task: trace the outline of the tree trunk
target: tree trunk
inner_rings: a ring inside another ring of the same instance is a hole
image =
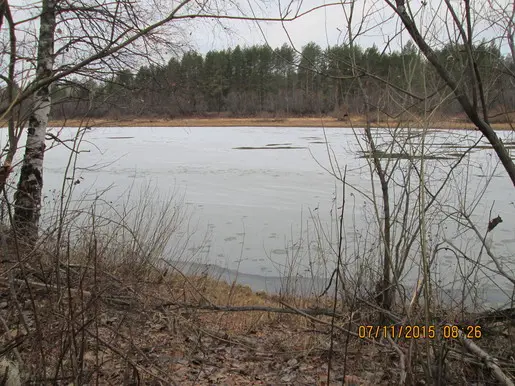
[[[457,100],[470,120],[489,142],[499,158],[515,187],[515,164],[505,146],[492,127],[488,122],[487,116],[480,117],[479,113],[475,105],[471,102],[462,85],[457,82],[449,71],[442,65],[435,52],[429,45],[418,29],[414,21],[408,13],[406,9],[405,0],[396,0],[395,5],[389,0],[385,0],[399,16],[405,27],[419,48],[426,58],[433,66],[440,77],[453,92]],[[481,78],[475,80],[481,84]],[[470,4],[466,4],[466,8],[469,9]]]
[[[50,85],[44,85],[33,95],[33,109],[30,115],[29,120],[25,152],[17,189],[15,196],[15,209],[14,222],[15,230],[23,237],[29,240],[36,240],[38,233],[38,226],[40,215],[43,180],[43,162],[45,147],[45,136],[48,123],[51,104]],[[56,23],[56,13],[55,8],[56,0],[42,0],[42,12],[40,20],[40,32],[38,46],[37,66],[35,83],[39,82],[52,75],[54,56],[54,34]]]
[[[391,247],[391,218],[389,200],[389,189],[387,176],[385,170],[382,166],[380,161],[375,143],[371,133],[369,121],[368,104],[365,107],[366,110],[367,124],[365,128],[365,134],[370,146],[372,156],[375,168],[379,178],[381,187],[383,205],[384,225],[383,229],[384,233],[382,240],[384,245],[383,268],[383,276],[382,280],[377,287],[377,299],[384,310],[390,310],[394,301],[394,294],[391,279],[392,264]],[[387,323],[387,314],[381,314],[381,323]]]

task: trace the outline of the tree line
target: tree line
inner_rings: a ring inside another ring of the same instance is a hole
[[[53,118],[66,118],[82,116],[95,117],[125,118],[138,116],[171,118],[187,116],[200,116],[212,113],[229,113],[235,116],[291,116],[321,114],[342,118],[349,114],[365,114],[364,109],[375,110],[394,117],[409,109],[416,114],[436,110],[445,116],[459,114],[462,110],[458,102],[447,96],[452,92],[411,41],[398,51],[380,52],[376,46],[365,48],[357,46],[340,45],[323,49],[315,43],[309,43],[299,50],[287,45],[274,49],[266,45],[257,45],[224,50],[214,50],[202,55],[195,51],[186,52],[179,58],[171,58],[166,65],[141,66],[136,73],[126,70],[119,71],[105,81],[88,80],[70,85],[56,85],[54,89],[55,104],[52,111]],[[512,59],[503,55],[496,46],[482,42],[473,49],[475,60],[486,90],[488,108],[502,115],[508,106],[515,106],[515,87],[511,74],[515,71]],[[449,44],[437,51],[438,56],[455,77],[467,85],[463,75],[467,64],[466,53],[462,46]],[[365,103],[356,78],[361,77],[369,101]]]

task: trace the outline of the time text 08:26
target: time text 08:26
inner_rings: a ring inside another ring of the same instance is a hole
[[[464,326],[452,325],[443,325],[439,326],[433,325],[374,325],[360,325],[358,328],[358,334],[359,338],[377,339],[390,337],[394,339],[396,338],[413,339],[424,339],[426,338],[433,339],[440,336],[446,339],[457,339],[461,334],[468,339],[478,339],[482,337],[481,326],[477,325],[468,325]]]

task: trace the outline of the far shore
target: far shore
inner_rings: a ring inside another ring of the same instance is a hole
[[[114,119],[93,119],[81,120],[77,119],[63,120],[54,120],[49,123],[49,127],[80,127],[84,126],[99,127],[237,127],[241,126],[264,127],[317,127],[340,128],[363,128],[367,122],[361,117],[341,120],[331,117],[301,117],[279,118],[263,118],[255,117],[243,118],[221,117],[209,117],[207,118],[180,118],[174,119],[152,118]],[[430,122],[430,127],[436,129],[453,129],[457,130],[475,129],[475,125],[460,118],[441,121]],[[425,126],[422,121],[400,122],[391,120],[370,123],[372,127],[385,128],[405,127],[418,128]],[[509,123],[495,123],[491,126],[497,130],[513,130]]]

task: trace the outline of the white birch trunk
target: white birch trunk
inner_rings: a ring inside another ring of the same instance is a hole
[[[51,103],[50,86],[46,85],[38,90],[33,97],[33,109],[30,116],[27,131],[27,139],[23,163],[15,196],[15,212],[14,221],[15,228],[20,235],[29,239],[36,240],[38,233],[38,226],[40,215],[43,180],[43,163],[45,147],[45,138],[49,117]],[[38,45],[36,83],[50,76],[53,70],[54,56],[54,34],[56,23],[56,0],[42,0],[42,13],[40,19],[40,31]]]

